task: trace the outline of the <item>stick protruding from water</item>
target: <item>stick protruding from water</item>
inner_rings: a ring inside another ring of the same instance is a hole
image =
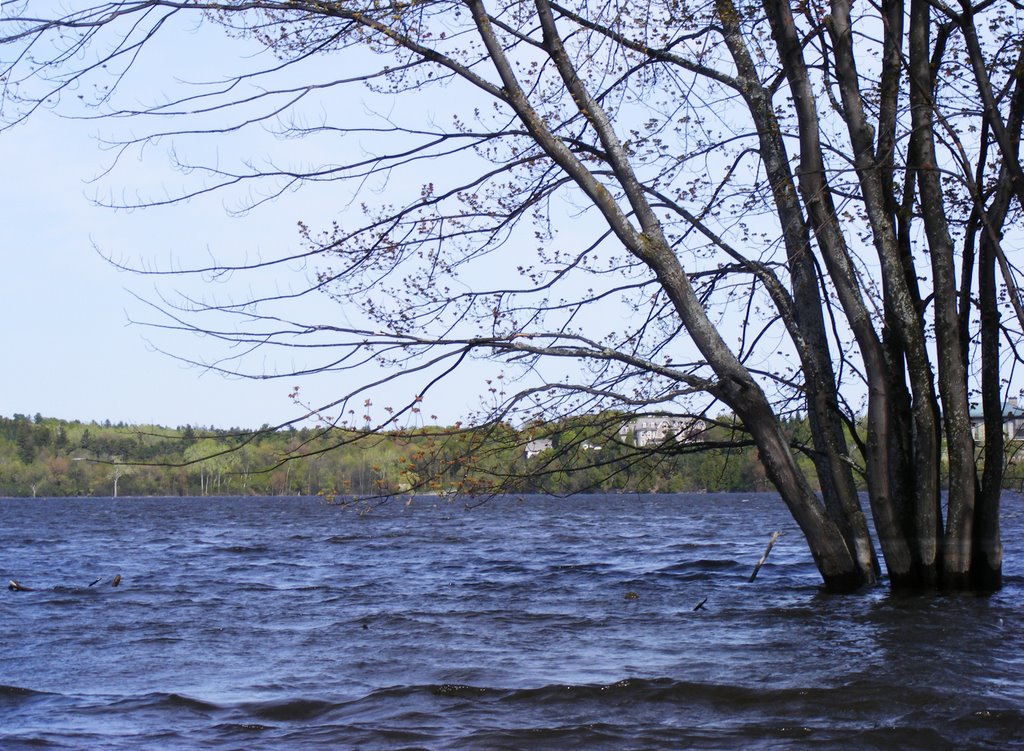
[[[779,531],[775,531],[772,535],[762,556],[755,566],[748,580],[748,583],[752,583],[755,579],[760,569],[766,561],[771,551],[773,546],[782,533]]]

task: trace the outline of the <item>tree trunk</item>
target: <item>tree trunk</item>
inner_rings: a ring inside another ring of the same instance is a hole
[[[978,262],[978,291],[981,318],[982,379],[982,403],[984,418],[983,470],[975,511],[971,568],[973,587],[982,590],[993,590],[1000,587],[1002,575],[1002,551],[999,516],[1001,486],[1004,470],[1004,455],[1003,410],[999,372],[999,315],[996,281],[996,254],[993,240],[988,232],[982,231]]]

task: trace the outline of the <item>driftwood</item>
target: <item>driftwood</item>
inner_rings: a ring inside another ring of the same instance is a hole
[[[7,588],[11,591],[20,591],[27,592],[34,591],[33,588],[27,587],[12,579],[10,580]],[[111,587],[117,587],[120,585],[122,578],[120,573],[114,576],[111,582]],[[91,587],[102,581],[102,577],[96,579],[86,586]]]
[[[760,569],[766,561],[774,544],[781,534],[781,531],[775,531],[772,535],[762,556],[755,566],[747,582],[750,583],[754,581]]]
[[[118,587],[121,582],[121,575],[117,574],[112,580],[110,586],[113,587]],[[103,578],[99,577],[87,586],[91,587],[103,580]]]

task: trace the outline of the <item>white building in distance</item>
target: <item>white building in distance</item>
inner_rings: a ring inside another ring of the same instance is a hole
[[[553,441],[549,438],[542,438],[540,439],[534,439],[528,442],[525,447],[525,455],[527,459],[529,459],[537,455],[553,448]]]
[[[1018,398],[1012,397],[1007,400],[1003,410],[1003,421],[1004,437],[1008,440],[1024,440],[1024,409],[1020,406]],[[976,442],[985,443],[984,414],[980,408],[976,407],[970,410],[970,415],[973,436]]]
[[[619,431],[620,441],[629,442],[638,447],[661,443],[671,438],[679,442],[688,443],[700,441],[701,435],[706,429],[705,421],[697,418],[682,416],[664,415],[660,416],[643,416],[634,418],[622,426]]]

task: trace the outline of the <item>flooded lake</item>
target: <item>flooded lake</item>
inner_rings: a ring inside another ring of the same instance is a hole
[[[786,749],[1024,749],[1024,497],[1004,497],[1005,588],[992,596],[895,596],[883,587],[850,597],[824,594],[800,534],[775,495],[698,495],[499,498],[473,509],[428,498],[392,503],[362,516],[309,498],[0,499],[0,578],[16,580],[33,591],[0,591],[0,749],[16,749]],[[783,532],[753,585],[746,581],[775,529]]]

